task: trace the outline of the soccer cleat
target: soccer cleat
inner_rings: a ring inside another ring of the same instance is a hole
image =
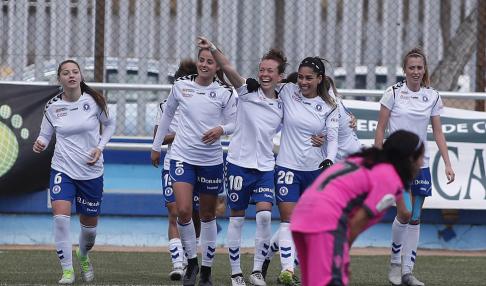
[[[199,281],[198,286],[212,286],[213,284],[211,280],[211,267],[205,266],[201,266],[201,270],[200,277]]]
[[[408,273],[402,276],[402,285],[411,286],[425,286],[425,284],[424,283],[420,281],[410,273]]]
[[[401,265],[396,263],[391,263],[389,267],[388,278],[389,282],[394,286],[398,286],[402,284],[402,280]]]
[[[232,286],[246,286],[243,275],[240,273],[241,274],[236,274],[231,276],[231,278]]]
[[[254,271],[249,277],[249,281],[251,285],[258,286],[266,286],[266,283],[264,278],[262,274],[262,272],[258,271]]]
[[[89,282],[93,281],[94,277],[94,271],[92,265],[88,256],[82,256],[79,249],[80,248],[76,249],[76,255],[79,261],[81,268],[81,272],[83,281],[88,282]]]
[[[270,259],[265,259],[262,266],[262,270],[261,272],[264,279],[266,278],[267,273],[269,265],[271,261]]]
[[[289,270],[285,270],[281,272],[277,280],[278,283],[282,285],[289,286],[294,286],[295,284],[294,279],[293,275],[294,276],[293,272]]]
[[[63,274],[61,278],[58,282],[60,284],[73,284],[75,281],[75,277],[74,270],[72,269],[68,270],[63,270]]]
[[[186,271],[183,278],[183,285],[186,286],[194,286],[196,283],[197,275],[199,272],[199,267],[197,262],[197,258],[195,258],[196,263],[189,263],[186,269]]]
[[[180,281],[184,275],[184,269],[181,267],[174,267],[172,271],[169,273],[169,277],[171,281]]]

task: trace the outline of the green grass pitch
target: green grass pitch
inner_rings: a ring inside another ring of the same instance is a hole
[[[89,285],[182,285],[169,280],[167,276],[168,272],[172,267],[167,253],[141,252],[114,252],[94,251],[90,254],[95,270],[95,281]],[[57,281],[60,277],[61,271],[55,251],[37,250],[0,250],[0,285],[57,285]],[[486,257],[445,256],[419,256],[415,274],[428,285],[486,285]],[[352,271],[351,285],[389,285],[386,278],[388,260],[388,256],[352,256],[351,272]],[[230,271],[227,254],[217,254],[213,270],[213,279],[214,285],[230,285],[229,275]],[[279,270],[279,263],[278,258],[272,261],[267,278],[268,285],[277,285],[276,281]],[[253,260],[253,256],[249,254],[242,254],[242,268],[246,276],[250,273]],[[79,266],[74,258],[76,277],[76,285],[83,285],[79,272]]]

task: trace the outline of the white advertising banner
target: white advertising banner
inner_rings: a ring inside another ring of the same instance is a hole
[[[486,112],[481,112],[451,108],[445,108],[445,112],[441,117],[443,131],[447,141],[451,163],[456,174],[456,178],[454,182],[448,185],[444,169],[444,164],[432,135],[432,130],[430,126],[428,140],[430,156],[430,166],[432,177],[432,196],[426,199],[424,207],[439,209],[486,209],[486,172],[485,168],[486,148]],[[378,117],[378,111],[380,106],[378,102],[368,102],[349,100],[344,100],[345,105],[354,113],[358,120],[357,125],[357,134],[364,145],[372,145]]]

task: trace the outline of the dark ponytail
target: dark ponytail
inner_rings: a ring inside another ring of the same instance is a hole
[[[398,130],[390,135],[385,141],[382,149],[375,147],[364,149],[360,152],[350,155],[350,157],[363,157],[363,166],[370,168],[380,163],[388,163],[392,164],[405,185],[409,183],[415,176],[413,167],[413,163],[425,152],[425,145],[415,133],[403,130]]]
[[[84,82],[84,78],[81,76],[82,79],[80,85],[81,91],[82,93],[86,93],[92,96],[96,103],[102,110],[107,116],[108,114],[107,103],[105,98],[102,93],[99,92],[95,90],[90,87]],[[60,76],[61,70],[63,65],[67,63],[72,63],[76,65],[80,71],[81,73],[81,68],[77,62],[71,59],[69,59],[60,63],[58,67],[57,73],[58,79]]]

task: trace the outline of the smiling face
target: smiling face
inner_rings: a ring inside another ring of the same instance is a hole
[[[258,76],[261,88],[265,91],[270,90],[274,90],[276,86],[282,79],[282,77],[278,69],[279,63],[272,59],[263,59],[260,64]]]
[[[214,58],[209,50],[202,50],[199,52],[197,64],[198,76],[199,78],[206,80],[211,80],[215,77],[216,73],[219,69],[219,67],[214,59]]]
[[[70,62],[66,62],[60,66],[58,73],[58,80],[64,90],[80,88],[80,84],[82,80],[82,77],[81,72],[79,67],[76,63]]]
[[[322,75],[318,75],[311,67],[303,66],[298,69],[297,83],[301,91],[303,96],[308,97],[314,97],[318,95],[317,90],[318,85],[322,82]]]
[[[404,72],[406,77],[407,86],[413,91],[419,91],[425,72],[425,66],[423,58],[418,56],[409,56],[407,60],[404,68]]]

